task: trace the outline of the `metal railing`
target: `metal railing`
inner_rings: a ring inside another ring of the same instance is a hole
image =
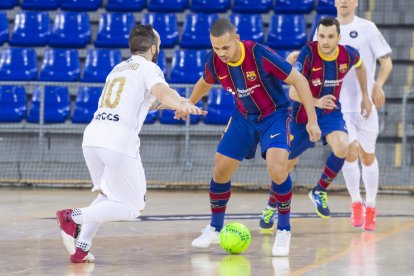
[[[408,153],[408,137],[409,133],[407,131],[408,127],[407,116],[408,116],[407,111],[408,98],[414,91],[414,89],[412,89],[403,95],[402,104],[402,121],[401,119],[403,129],[402,132],[402,180],[404,181],[408,181],[410,173],[411,161],[410,157]]]

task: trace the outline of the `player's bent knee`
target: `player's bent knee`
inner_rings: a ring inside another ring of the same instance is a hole
[[[288,175],[287,167],[283,165],[276,165],[269,169],[269,174],[272,180],[273,181],[277,184],[279,184],[283,183],[286,179]]]
[[[341,144],[337,144],[334,148],[333,146],[333,151],[336,156],[340,158],[346,158],[348,153],[348,145],[344,143],[339,143]]]
[[[360,154],[361,158],[361,162],[366,166],[369,166],[373,164],[376,158],[375,154],[371,154],[365,153],[364,154]]]
[[[214,173],[213,178],[215,182],[220,183],[225,183],[229,181],[230,181],[231,176],[224,168],[218,167],[216,166],[214,169]]]

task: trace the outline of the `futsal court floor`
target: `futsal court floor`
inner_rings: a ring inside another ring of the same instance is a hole
[[[242,255],[229,255],[221,250],[219,244],[204,250],[191,248],[191,242],[209,222],[209,204],[207,191],[148,190],[147,206],[139,220],[127,222],[113,222],[104,224],[96,236],[91,250],[97,261],[93,264],[71,264],[61,241],[59,230],[54,215],[57,209],[84,207],[94,199],[95,194],[86,189],[50,189],[0,188],[1,221],[0,232],[0,275],[154,275],[237,276],[260,275],[366,275],[370,276],[385,275],[414,275],[414,197],[407,195],[378,195],[378,206],[377,229],[373,232],[366,232],[359,228],[352,228],[350,222],[350,204],[348,194],[330,192],[329,203],[332,214],[332,219],[321,219],[314,214],[314,206],[305,193],[294,193],[292,204],[292,237],[289,257],[270,257],[274,236],[260,234],[258,227],[259,216],[268,199],[265,191],[233,191],[228,208],[226,222],[237,221],[246,225],[252,233],[251,246]]]

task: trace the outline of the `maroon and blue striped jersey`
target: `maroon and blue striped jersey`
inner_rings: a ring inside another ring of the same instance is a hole
[[[295,68],[305,76],[308,80],[310,89],[314,98],[319,98],[330,94],[335,96],[337,108],[340,110],[340,105],[339,98],[343,80],[348,71],[355,65],[358,69],[362,61],[358,50],[350,46],[338,45],[336,55],[330,58],[322,56],[324,55],[318,51],[318,41],[313,41],[304,46],[301,51],[295,64]],[[303,105],[297,102],[294,102],[293,107],[293,117],[297,123],[307,123],[307,116]],[[317,115],[325,114],[333,111],[316,108]]]
[[[203,77],[206,82],[210,84],[219,83],[229,92],[235,97],[237,109],[244,115],[258,115],[259,120],[275,111],[277,108],[288,107],[292,104],[287,92],[283,90],[282,83],[289,75],[292,69],[292,66],[272,50],[265,46],[252,41],[241,41],[240,45],[242,52],[241,59],[235,63],[225,63],[221,61],[217,54],[212,51],[207,55]]]

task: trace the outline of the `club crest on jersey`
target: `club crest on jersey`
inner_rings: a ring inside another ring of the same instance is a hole
[[[342,73],[346,73],[348,69],[348,64],[340,64],[339,67],[339,71]]]
[[[321,79],[319,78],[315,79],[312,79],[311,81],[313,86],[321,86],[322,84]]]
[[[247,71],[246,74],[247,79],[250,81],[254,81],[256,79],[256,75],[255,71]]]

